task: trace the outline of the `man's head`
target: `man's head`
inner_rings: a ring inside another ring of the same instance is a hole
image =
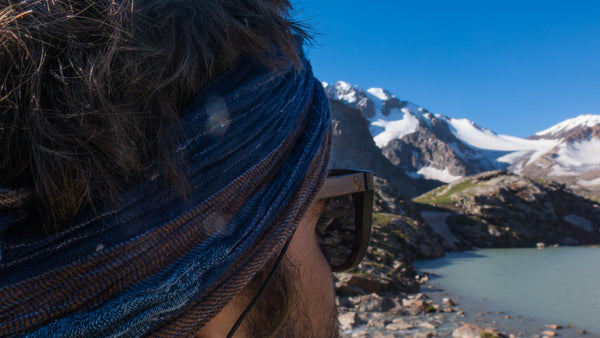
[[[169,126],[178,120],[182,110],[210,81],[239,65],[241,58],[254,58],[274,71],[292,65],[301,66],[295,35],[305,36],[302,30],[287,15],[289,3],[284,0],[207,1],[203,0],[119,0],[2,0],[0,12],[0,149],[0,185],[6,187],[33,186],[39,206],[57,224],[74,216],[82,206],[98,206],[102,201],[113,200],[121,191],[124,183],[155,175],[159,171],[165,171],[168,182],[182,191],[186,190],[180,159],[173,151],[178,136]]]
[[[153,0],[131,1],[24,0],[6,1],[0,12],[0,234],[0,331],[9,334],[105,336],[149,334],[167,336],[196,334],[197,329],[227,331],[266,284],[265,292],[243,323],[243,332],[264,334],[314,331],[315,335],[337,333],[330,267],[317,241],[315,224],[323,204],[316,197],[326,177],[330,143],[328,102],[299,46],[306,34],[287,16],[288,1]]]

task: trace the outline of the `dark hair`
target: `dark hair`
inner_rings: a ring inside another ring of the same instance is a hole
[[[235,67],[242,56],[256,57],[275,71],[284,64],[300,65],[295,34],[306,37],[301,27],[289,18],[290,3],[284,0],[61,0],[2,0],[0,22],[0,185],[9,188],[30,186],[41,209],[56,223],[72,217],[83,205],[112,200],[119,192],[122,183],[164,171],[167,181],[185,191],[185,181],[172,149],[176,140],[167,127],[177,121],[180,109],[210,81],[220,74]]]
[[[258,298],[256,303],[243,321],[244,328],[247,335],[253,337],[272,337],[283,329],[287,321],[291,319],[290,316],[292,305],[298,302],[299,298],[299,291],[297,281],[299,277],[299,268],[290,258],[285,255],[263,294]],[[276,254],[253,278],[243,290],[240,295],[245,298],[248,303],[253,299],[271,271],[277,258]]]

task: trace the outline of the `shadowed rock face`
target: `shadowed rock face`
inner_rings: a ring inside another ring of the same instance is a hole
[[[359,110],[350,107],[336,100],[329,100],[332,114],[333,144],[330,164],[330,168],[355,168],[373,170],[376,174],[377,178],[375,183],[378,190],[376,205],[380,211],[403,213],[402,206],[408,199],[421,194],[439,185],[438,181],[416,180],[406,175],[401,168],[392,164],[375,144],[369,132],[367,121]]]
[[[415,271],[410,262],[416,258],[427,258],[443,256],[441,238],[423,221],[411,198],[440,184],[436,182],[411,179],[399,167],[392,164],[375,144],[369,132],[367,122],[361,112],[336,100],[330,100],[332,114],[333,144],[330,164],[330,168],[354,168],[372,170],[376,175],[375,212],[371,242],[365,259],[351,277],[346,274],[338,274],[339,281],[336,289],[339,295],[358,295],[364,293],[394,291],[416,291],[419,285],[414,278]]]
[[[406,172],[416,172],[422,167],[432,166],[440,170],[446,170],[454,176],[468,176],[498,168],[500,164],[491,162],[486,158],[479,155],[452,134],[447,123],[439,118],[431,117],[430,125],[424,126],[422,121],[414,132],[406,135],[401,139],[394,139],[382,148],[382,153],[393,164],[399,166]]]

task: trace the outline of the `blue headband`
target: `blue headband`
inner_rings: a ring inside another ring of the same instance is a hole
[[[94,336],[117,335],[137,336],[147,334],[162,336],[189,335],[202,327],[223,308],[282,247],[294,232],[305,211],[325,178],[330,145],[329,108],[322,88],[313,75],[305,59],[303,70],[291,69],[275,74],[255,63],[247,62],[236,71],[223,76],[206,88],[183,113],[179,127],[185,136],[177,150],[182,152],[191,192],[185,199],[168,189],[160,178],[151,179],[126,189],[115,205],[80,218],[54,235],[6,232],[0,240],[2,255],[0,259],[0,332],[10,335],[41,336]],[[9,227],[15,218],[14,197],[18,192],[2,190],[0,194],[0,225]]]

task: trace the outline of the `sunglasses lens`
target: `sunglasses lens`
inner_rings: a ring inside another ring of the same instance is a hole
[[[351,195],[345,195],[337,197],[329,198],[317,224],[317,231],[321,248],[328,259],[330,264],[334,268],[340,266],[346,262],[351,256],[355,239],[357,233],[356,228],[354,205]]]

